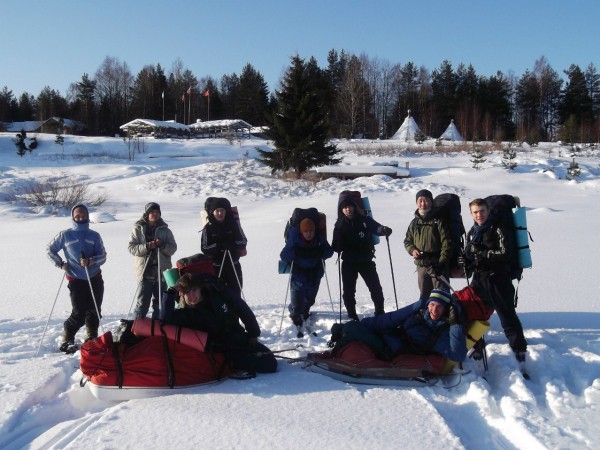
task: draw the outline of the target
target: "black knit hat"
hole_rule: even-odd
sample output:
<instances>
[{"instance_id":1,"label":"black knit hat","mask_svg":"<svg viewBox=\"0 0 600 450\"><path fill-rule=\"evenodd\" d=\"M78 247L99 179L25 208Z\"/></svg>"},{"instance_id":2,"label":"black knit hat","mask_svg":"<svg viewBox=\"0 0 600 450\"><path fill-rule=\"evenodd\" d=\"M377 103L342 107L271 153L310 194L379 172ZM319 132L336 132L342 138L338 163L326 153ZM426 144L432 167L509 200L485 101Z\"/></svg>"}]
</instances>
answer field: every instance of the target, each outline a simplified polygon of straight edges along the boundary
<instances>
[{"instance_id":1,"label":"black knit hat","mask_svg":"<svg viewBox=\"0 0 600 450\"><path fill-rule=\"evenodd\" d=\"M416 195L416 200L417 202L420 197L424 197L429 198L433 203L433 197L432 193L428 190L427 189L423 189L419 191L418 191Z\"/></svg>"},{"instance_id":2,"label":"black knit hat","mask_svg":"<svg viewBox=\"0 0 600 450\"><path fill-rule=\"evenodd\" d=\"M149 202L145 207L145 214L148 215L151 211L156 210L158 210L159 213L161 213L160 206L159 204L154 202Z\"/></svg>"}]
</instances>

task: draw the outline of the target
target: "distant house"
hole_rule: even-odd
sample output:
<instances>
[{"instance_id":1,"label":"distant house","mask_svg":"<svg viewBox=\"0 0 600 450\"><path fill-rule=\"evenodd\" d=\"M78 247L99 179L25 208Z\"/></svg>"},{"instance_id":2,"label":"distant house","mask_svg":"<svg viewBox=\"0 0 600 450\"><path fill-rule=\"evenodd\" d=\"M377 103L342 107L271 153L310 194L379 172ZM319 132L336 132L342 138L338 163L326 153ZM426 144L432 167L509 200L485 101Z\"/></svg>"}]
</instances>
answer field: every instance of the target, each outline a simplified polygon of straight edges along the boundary
<instances>
[{"instance_id":1,"label":"distant house","mask_svg":"<svg viewBox=\"0 0 600 450\"><path fill-rule=\"evenodd\" d=\"M13 132L17 133L22 131L34 133L40 133L57 134L62 128L62 133L67 134L79 134L86 129L86 125L81 122L70 119L56 117L52 117L44 121L35 121L13 122L4 123L4 127L7 132Z\"/></svg>"},{"instance_id":2,"label":"distant house","mask_svg":"<svg viewBox=\"0 0 600 450\"><path fill-rule=\"evenodd\" d=\"M189 137L190 129L188 125L183 124L172 121L164 121L149 119L136 119L118 127L130 136L139 134L147 136L152 136L156 138L177 137Z\"/></svg>"},{"instance_id":3,"label":"distant house","mask_svg":"<svg viewBox=\"0 0 600 450\"><path fill-rule=\"evenodd\" d=\"M190 125L189 127L192 134L198 137L214 137L223 136L246 137L250 137L253 130L253 126L241 119L222 119L224 120L204 121L198 121Z\"/></svg>"}]
</instances>

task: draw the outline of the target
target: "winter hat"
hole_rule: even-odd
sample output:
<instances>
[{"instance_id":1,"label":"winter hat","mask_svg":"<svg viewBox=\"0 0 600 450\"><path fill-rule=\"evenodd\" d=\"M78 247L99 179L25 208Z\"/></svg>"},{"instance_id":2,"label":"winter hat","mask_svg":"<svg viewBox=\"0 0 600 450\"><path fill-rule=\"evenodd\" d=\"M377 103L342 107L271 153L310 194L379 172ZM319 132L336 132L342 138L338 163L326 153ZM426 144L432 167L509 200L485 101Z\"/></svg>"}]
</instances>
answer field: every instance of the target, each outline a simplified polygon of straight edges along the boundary
<instances>
[{"instance_id":1,"label":"winter hat","mask_svg":"<svg viewBox=\"0 0 600 450\"><path fill-rule=\"evenodd\" d=\"M446 307L450 305L451 301L451 295L449 292L439 289L435 289L431 291L431 292L426 304L428 304L433 301L434 301Z\"/></svg>"},{"instance_id":2,"label":"winter hat","mask_svg":"<svg viewBox=\"0 0 600 450\"><path fill-rule=\"evenodd\" d=\"M308 218L304 218L300 223L300 229L301 233L303 233L309 231L315 231L315 226L314 222L310 219Z\"/></svg>"},{"instance_id":3,"label":"winter hat","mask_svg":"<svg viewBox=\"0 0 600 450\"><path fill-rule=\"evenodd\" d=\"M419 191L418 191L416 195L416 200L417 202L420 197L425 197L431 200L432 203L433 201L433 197L432 193L428 190L427 189L423 189Z\"/></svg>"},{"instance_id":4,"label":"winter hat","mask_svg":"<svg viewBox=\"0 0 600 450\"><path fill-rule=\"evenodd\" d=\"M148 215L151 211L156 210L158 210L159 214L160 212L161 214L160 205L154 202L149 202L145 207L145 214Z\"/></svg>"}]
</instances>

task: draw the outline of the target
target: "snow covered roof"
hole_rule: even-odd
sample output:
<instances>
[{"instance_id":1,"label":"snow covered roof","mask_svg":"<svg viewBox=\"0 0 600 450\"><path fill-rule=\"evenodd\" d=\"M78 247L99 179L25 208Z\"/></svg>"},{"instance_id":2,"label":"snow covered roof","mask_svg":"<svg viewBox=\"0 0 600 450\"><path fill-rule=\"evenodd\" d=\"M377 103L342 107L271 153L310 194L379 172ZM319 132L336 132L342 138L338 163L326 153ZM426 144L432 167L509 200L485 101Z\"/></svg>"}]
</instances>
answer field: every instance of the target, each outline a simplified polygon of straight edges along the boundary
<instances>
[{"instance_id":1,"label":"snow covered roof","mask_svg":"<svg viewBox=\"0 0 600 450\"><path fill-rule=\"evenodd\" d=\"M401 140L403 141L414 140L416 131L417 132L420 130L416 122L410 114L410 109L404 121L400 127L394 135L389 139L396 140Z\"/></svg>"},{"instance_id":2,"label":"snow covered roof","mask_svg":"<svg viewBox=\"0 0 600 450\"><path fill-rule=\"evenodd\" d=\"M149 119L136 119L132 121L120 126L119 128L127 132L129 129L136 130L141 130L148 131L160 129L165 130L172 130L189 131L189 126L184 124L179 123L172 121L164 121Z\"/></svg>"},{"instance_id":3,"label":"snow covered roof","mask_svg":"<svg viewBox=\"0 0 600 450\"><path fill-rule=\"evenodd\" d=\"M452 118L451 122L447 128L444 132L440 137L440 139L448 140L453 141L464 141L463 137L462 137L454 123L454 121Z\"/></svg>"},{"instance_id":4,"label":"snow covered roof","mask_svg":"<svg viewBox=\"0 0 600 450\"><path fill-rule=\"evenodd\" d=\"M242 119L224 119L223 120L205 121L199 121L190 125L191 130L206 130L225 129L236 130L245 129L249 130L254 127Z\"/></svg>"}]
</instances>

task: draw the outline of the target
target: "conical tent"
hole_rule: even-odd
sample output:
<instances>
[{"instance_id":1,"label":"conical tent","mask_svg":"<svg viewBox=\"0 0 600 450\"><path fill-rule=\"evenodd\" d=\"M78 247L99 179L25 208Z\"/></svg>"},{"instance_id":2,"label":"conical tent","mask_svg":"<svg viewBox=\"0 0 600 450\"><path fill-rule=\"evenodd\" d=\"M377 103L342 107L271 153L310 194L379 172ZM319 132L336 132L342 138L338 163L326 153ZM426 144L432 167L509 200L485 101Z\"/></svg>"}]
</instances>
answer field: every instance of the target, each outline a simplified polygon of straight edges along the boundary
<instances>
[{"instance_id":1,"label":"conical tent","mask_svg":"<svg viewBox=\"0 0 600 450\"><path fill-rule=\"evenodd\" d=\"M440 139L448 140L453 141L462 141L464 140L454 123L454 121L452 118L451 122L445 131L440 137Z\"/></svg>"},{"instance_id":2,"label":"conical tent","mask_svg":"<svg viewBox=\"0 0 600 450\"><path fill-rule=\"evenodd\" d=\"M407 141L415 139L415 134L420 130L416 122L410 114L410 109L407 116L404 121L400 127L397 131L390 139Z\"/></svg>"}]
</instances>

